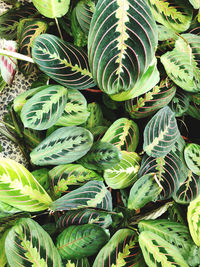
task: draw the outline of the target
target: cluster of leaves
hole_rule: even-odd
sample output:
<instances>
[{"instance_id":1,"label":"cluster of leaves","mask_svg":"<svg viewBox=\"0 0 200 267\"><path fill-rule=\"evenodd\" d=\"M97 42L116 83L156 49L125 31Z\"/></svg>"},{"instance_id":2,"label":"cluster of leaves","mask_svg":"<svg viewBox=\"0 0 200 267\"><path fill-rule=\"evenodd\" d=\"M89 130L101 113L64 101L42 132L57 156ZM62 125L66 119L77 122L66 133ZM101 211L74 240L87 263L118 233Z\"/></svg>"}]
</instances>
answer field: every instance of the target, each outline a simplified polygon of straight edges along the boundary
<instances>
[{"instance_id":1,"label":"cluster of leaves","mask_svg":"<svg viewBox=\"0 0 200 267\"><path fill-rule=\"evenodd\" d=\"M189 0L164 1L160 0L114 0L84 0L76 1L32 0L33 4L22 5L12 0L13 7L0 16L0 37L17 43L19 55L18 68L27 78L35 68L39 76L29 90L16 97L4 119L7 135L21 143L21 147L30 164L28 169L11 159L0 159L0 266L64 266L68 267L77 266L92 267L109 266L200 266L200 209L200 146L197 139L189 140L183 137L188 117L197 123L200 118L200 47L199 0ZM9 72L8 61L16 62L9 57L5 46L3 60L7 60L2 72L2 81ZM1 83L3 88L6 81Z\"/></svg>"}]
</instances>

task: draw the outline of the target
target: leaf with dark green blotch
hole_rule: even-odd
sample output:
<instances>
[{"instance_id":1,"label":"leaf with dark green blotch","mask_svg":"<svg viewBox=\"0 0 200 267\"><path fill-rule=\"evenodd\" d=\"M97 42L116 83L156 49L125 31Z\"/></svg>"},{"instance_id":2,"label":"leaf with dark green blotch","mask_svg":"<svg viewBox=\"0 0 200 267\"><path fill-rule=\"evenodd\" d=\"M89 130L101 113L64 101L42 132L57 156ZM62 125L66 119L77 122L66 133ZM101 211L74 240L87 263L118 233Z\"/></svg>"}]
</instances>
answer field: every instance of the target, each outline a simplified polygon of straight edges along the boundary
<instances>
[{"instance_id":1,"label":"leaf with dark green blotch","mask_svg":"<svg viewBox=\"0 0 200 267\"><path fill-rule=\"evenodd\" d=\"M190 170L195 174L199 176L200 176L200 145L194 143L190 143L189 145L188 143L184 150L184 157L187 165Z\"/></svg>"},{"instance_id":2,"label":"leaf with dark green blotch","mask_svg":"<svg viewBox=\"0 0 200 267\"><path fill-rule=\"evenodd\" d=\"M143 149L149 156L157 158L158 157L162 157L168 154L171 150L178 138L179 138L180 134L175 117L175 115L173 111L167 106L157 112L153 117L147 124L143 133L144 137Z\"/></svg>"},{"instance_id":3,"label":"leaf with dark green blotch","mask_svg":"<svg viewBox=\"0 0 200 267\"><path fill-rule=\"evenodd\" d=\"M95 142L87 154L78 161L80 164L89 169L98 170L103 170L112 168L120 162L122 156L121 153L118 148L110 143L106 142L98 141L99 142Z\"/></svg>"},{"instance_id":4,"label":"leaf with dark green blotch","mask_svg":"<svg viewBox=\"0 0 200 267\"><path fill-rule=\"evenodd\" d=\"M67 127L63 127L56 130L52 133L45 139L32 151L30 155L31 159L34 164L42 166L47 165L54 165L65 164L73 162L84 156L90 149L93 143L93 136L88 130L81 127L71 126Z\"/></svg>"},{"instance_id":5,"label":"leaf with dark green blotch","mask_svg":"<svg viewBox=\"0 0 200 267\"><path fill-rule=\"evenodd\" d=\"M85 124L85 127L90 130L91 129L92 129L97 126L103 125L103 115L101 107L98 103L94 102L90 103L89 103L87 107L88 111L90 114Z\"/></svg>"},{"instance_id":6,"label":"leaf with dark green blotch","mask_svg":"<svg viewBox=\"0 0 200 267\"><path fill-rule=\"evenodd\" d=\"M37 93L28 100L23 107L21 111L21 119L25 127L37 130L44 130L49 128L54 125L56 121L60 118L65 108L67 101L67 89L60 85L49 85L48 87Z\"/></svg>"},{"instance_id":7,"label":"leaf with dark green blotch","mask_svg":"<svg viewBox=\"0 0 200 267\"><path fill-rule=\"evenodd\" d=\"M82 166L83 165L75 164L67 164L65 165L60 165L55 167L49 171L49 178L52 190L55 197L57 198L69 191L71 191L71 188L78 187L82 186L82 185L91 180L103 180L103 178L97 173L92 170L87 169Z\"/></svg>"},{"instance_id":8,"label":"leaf with dark green blotch","mask_svg":"<svg viewBox=\"0 0 200 267\"><path fill-rule=\"evenodd\" d=\"M170 221L178 222L184 225L188 225L187 224L185 216L185 210L183 210L182 206L175 202L168 208L168 217Z\"/></svg>"},{"instance_id":9,"label":"leaf with dark green blotch","mask_svg":"<svg viewBox=\"0 0 200 267\"><path fill-rule=\"evenodd\" d=\"M90 264L87 258L85 257L80 259L74 260L62 260L63 262L64 267L90 267Z\"/></svg>"},{"instance_id":10,"label":"leaf with dark green blotch","mask_svg":"<svg viewBox=\"0 0 200 267\"><path fill-rule=\"evenodd\" d=\"M200 246L200 208L199 210L200 202L200 194L195 200L191 201L188 207L187 215L187 219L190 232L191 235L194 242L197 246Z\"/></svg>"},{"instance_id":11,"label":"leaf with dark green blotch","mask_svg":"<svg viewBox=\"0 0 200 267\"><path fill-rule=\"evenodd\" d=\"M57 238L57 248L60 254L63 259L80 259L84 257L91 256L97 253L102 246L108 241L109 237L105 230L99 226L86 224L87 225L73 225L66 228Z\"/></svg>"},{"instance_id":12,"label":"leaf with dark green blotch","mask_svg":"<svg viewBox=\"0 0 200 267\"><path fill-rule=\"evenodd\" d=\"M32 56L34 61L38 66L40 70L46 74L51 78L62 85L67 87L69 89L76 89L80 90L92 87L95 85L92 75L90 72L89 68L87 55L84 50L71 44L71 43L66 42L55 36L50 34L42 34L34 40L32 51Z\"/></svg>"},{"instance_id":13,"label":"leaf with dark green blotch","mask_svg":"<svg viewBox=\"0 0 200 267\"><path fill-rule=\"evenodd\" d=\"M34 266L37 262L37 266L53 266L62 267L62 263L61 258L51 238L45 230L35 221L31 219L27 218L23 218L18 221L11 229L8 234L5 241L5 247L6 255L8 262L11 267L22 266Z\"/></svg>"},{"instance_id":14,"label":"leaf with dark green blotch","mask_svg":"<svg viewBox=\"0 0 200 267\"><path fill-rule=\"evenodd\" d=\"M42 185L45 190L48 191L50 187L49 174L49 169L45 168L39 168L41 169L37 169L31 172L31 173L40 184L41 185Z\"/></svg>"},{"instance_id":15,"label":"leaf with dark green blotch","mask_svg":"<svg viewBox=\"0 0 200 267\"><path fill-rule=\"evenodd\" d=\"M189 106L189 96L186 91L185 93L183 90L177 90L175 95L169 105L171 109L175 114L176 117L180 117L184 115L186 112Z\"/></svg>"},{"instance_id":16,"label":"leaf with dark green blotch","mask_svg":"<svg viewBox=\"0 0 200 267\"><path fill-rule=\"evenodd\" d=\"M102 181L89 181L84 185L79 188L68 193L63 196L55 201L50 205L50 209L53 211L58 211L75 209L86 208L96 208L105 210L112 211L112 197L110 191L107 189Z\"/></svg>"},{"instance_id":17,"label":"leaf with dark green blotch","mask_svg":"<svg viewBox=\"0 0 200 267\"><path fill-rule=\"evenodd\" d=\"M92 209L79 209L77 210L68 211L58 219L57 223L57 227L60 228L65 228L71 225L93 224L95 224L104 228L107 228L111 225L112 221L111 213L110 215L109 212L108 212Z\"/></svg>"}]
</instances>

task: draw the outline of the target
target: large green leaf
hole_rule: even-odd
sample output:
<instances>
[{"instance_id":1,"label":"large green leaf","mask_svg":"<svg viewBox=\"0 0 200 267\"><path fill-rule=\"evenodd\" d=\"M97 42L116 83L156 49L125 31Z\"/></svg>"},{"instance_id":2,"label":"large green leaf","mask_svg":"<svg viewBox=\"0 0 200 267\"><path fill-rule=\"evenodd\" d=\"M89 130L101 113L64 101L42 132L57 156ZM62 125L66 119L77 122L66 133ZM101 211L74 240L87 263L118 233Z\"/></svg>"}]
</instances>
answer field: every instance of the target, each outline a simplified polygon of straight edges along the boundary
<instances>
[{"instance_id":1,"label":"large green leaf","mask_svg":"<svg viewBox=\"0 0 200 267\"><path fill-rule=\"evenodd\" d=\"M171 80L183 89L190 92L200 92L200 36L193 34L182 34L178 39L175 44L175 48L171 51L168 52L161 56L161 61L164 66L167 73Z\"/></svg>"},{"instance_id":2,"label":"large green leaf","mask_svg":"<svg viewBox=\"0 0 200 267\"><path fill-rule=\"evenodd\" d=\"M87 109L87 102L83 94L81 94L81 92L75 89L68 89L67 103L66 104L64 111L62 115L57 121L54 125L65 126L79 125L85 123L88 118L89 114L90 114Z\"/></svg>"},{"instance_id":3,"label":"large green leaf","mask_svg":"<svg viewBox=\"0 0 200 267\"><path fill-rule=\"evenodd\" d=\"M90 114L85 124L85 127L90 130L91 129L95 128L97 126L103 125L103 113L101 107L98 103L94 102L90 103L89 103L87 107L88 111L89 113L90 111Z\"/></svg>"},{"instance_id":4,"label":"large green leaf","mask_svg":"<svg viewBox=\"0 0 200 267\"><path fill-rule=\"evenodd\" d=\"M91 180L102 180L103 178L97 173L92 170L87 169L82 166L83 165L77 164L68 164L64 165L60 165L53 168L53 169L49 171L49 178L53 193L56 198L60 197L64 193L65 193L74 189L74 186L80 186L87 182Z\"/></svg>"},{"instance_id":5,"label":"large green leaf","mask_svg":"<svg viewBox=\"0 0 200 267\"><path fill-rule=\"evenodd\" d=\"M187 218L189 228L191 236L192 236L193 240L197 246L200 246L200 194L195 200L191 201L188 207Z\"/></svg>"},{"instance_id":6,"label":"large green leaf","mask_svg":"<svg viewBox=\"0 0 200 267\"><path fill-rule=\"evenodd\" d=\"M67 89L60 85L49 85L48 87L37 93L26 102L22 109L21 114L21 119L25 127L37 130L44 130L49 128L54 125L59 118L62 114L65 108L67 101Z\"/></svg>"},{"instance_id":7,"label":"large green leaf","mask_svg":"<svg viewBox=\"0 0 200 267\"><path fill-rule=\"evenodd\" d=\"M100 89L108 94L116 94L124 91L128 91L132 89L149 67L153 60L155 55L155 50L157 43L157 28L149 7L146 2L143 1L133 2L129 0L121 1L99 0L97 3L90 26L88 41L88 50L90 67L95 81L98 85Z\"/></svg>"},{"instance_id":8,"label":"large green leaf","mask_svg":"<svg viewBox=\"0 0 200 267\"><path fill-rule=\"evenodd\" d=\"M177 124L174 114L168 106L166 106L157 112L153 117L148 123L145 128L144 133L144 141L143 148L146 153L150 156L155 157L162 157L169 153L180 135Z\"/></svg>"},{"instance_id":9,"label":"large green leaf","mask_svg":"<svg viewBox=\"0 0 200 267\"><path fill-rule=\"evenodd\" d=\"M30 156L33 163L37 165L54 165L65 164L73 162L77 160L86 154L90 149L93 143L93 137L91 133L87 130L81 127L70 126L68 127L63 127L56 130L44 140L31 152Z\"/></svg>"},{"instance_id":10,"label":"large green leaf","mask_svg":"<svg viewBox=\"0 0 200 267\"><path fill-rule=\"evenodd\" d=\"M176 117L180 117L184 115L186 112L189 106L189 97L188 93L180 89L179 88L176 92L176 93L169 105L172 111L174 112Z\"/></svg>"},{"instance_id":11,"label":"large green leaf","mask_svg":"<svg viewBox=\"0 0 200 267\"><path fill-rule=\"evenodd\" d=\"M94 262L93 267L99 267L104 266L108 267L121 266L132 266L141 267L145 266L140 250L138 246L138 239L136 234L133 230L127 229L121 229L116 232L105 246L101 249L96 258Z\"/></svg>"},{"instance_id":12,"label":"large green leaf","mask_svg":"<svg viewBox=\"0 0 200 267\"><path fill-rule=\"evenodd\" d=\"M189 266L182 256L180 252L177 247L171 244L164 239L158 235L150 231L142 231L142 232L139 236L139 243L142 250L145 261L149 267L165 266L170 267L180 266L183 267L189 267Z\"/></svg>"},{"instance_id":13,"label":"large green leaf","mask_svg":"<svg viewBox=\"0 0 200 267\"><path fill-rule=\"evenodd\" d=\"M112 211L112 199L110 191L106 188L102 181L89 181L84 185L77 189L72 191L73 192L68 193L55 201L50 205L50 209L53 211L69 210L73 209L88 208L95 208L102 209L110 211Z\"/></svg>"},{"instance_id":14,"label":"large green leaf","mask_svg":"<svg viewBox=\"0 0 200 267\"><path fill-rule=\"evenodd\" d=\"M2 158L0 161L0 200L22 210L32 212L37 211L41 211L47 209L52 201L50 197L42 187L27 169L22 165L8 158L4 159Z\"/></svg>"},{"instance_id":15,"label":"large green leaf","mask_svg":"<svg viewBox=\"0 0 200 267\"><path fill-rule=\"evenodd\" d=\"M63 259L78 259L96 254L103 245L107 242L109 237L105 230L99 226L86 224L87 225L77 225L79 226L74 225L68 227L58 236L57 241L57 248L60 254Z\"/></svg>"},{"instance_id":16,"label":"large green leaf","mask_svg":"<svg viewBox=\"0 0 200 267\"><path fill-rule=\"evenodd\" d=\"M126 151L133 152L136 150L139 140L139 129L136 123L133 121L126 118L120 118L113 123L106 132L101 140L104 142L109 142L115 145L118 149Z\"/></svg>"},{"instance_id":17,"label":"large green leaf","mask_svg":"<svg viewBox=\"0 0 200 267\"><path fill-rule=\"evenodd\" d=\"M35 6L40 13L45 16L49 18L53 18L60 17L64 16L67 12L69 8L70 0L41 0L43 1L38 0L34 0L32 1Z\"/></svg>"},{"instance_id":18,"label":"large green leaf","mask_svg":"<svg viewBox=\"0 0 200 267\"><path fill-rule=\"evenodd\" d=\"M2 236L0 234L0 266L3 267L7 264L7 260L5 252L5 240L9 230L6 230Z\"/></svg>"},{"instance_id":19,"label":"large green leaf","mask_svg":"<svg viewBox=\"0 0 200 267\"><path fill-rule=\"evenodd\" d=\"M186 31L189 27L191 22L193 13L191 5L188 2L188 0L170 0L166 1L162 0L148 0L149 5L151 8L154 17L156 21L173 30L176 32L182 32Z\"/></svg>"},{"instance_id":20,"label":"large green leaf","mask_svg":"<svg viewBox=\"0 0 200 267\"><path fill-rule=\"evenodd\" d=\"M77 47L71 44L64 41L53 35L49 34L43 34L35 39L32 50L32 55L33 59L40 69L42 71L54 80L70 89L85 89L91 87L95 85L91 74L89 69L87 56L84 51Z\"/></svg>"},{"instance_id":21,"label":"large green leaf","mask_svg":"<svg viewBox=\"0 0 200 267\"><path fill-rule=\"evenodd\" d=\"M197 175L200 176L200 145L193 143L191 143L187 145L184 150L184 157L187 165L190 170Z\"/></svg>"},{"instance_id":22,"label":"large green leaf","mask_svg":"<svg viewBox=\"0 0 200 267\"><path fill-rule=\"evenodd\" d=\"M137 153L133 152L121 151L122 157L119 163L113 167L105 170L104 173L104 178L107 185L113 189L122 189L130 186L136 181L138 170L139 172L141 158L140 157Z\"/></svg>"},{"instance_id":23,"label":"large green leaf","mask_svg":"<svg viewBox=\"0 0 200 267\"><path fill-rule=\"evenodd\" d=\"M6 238L5 244L5 248L6 254L8 261L10 267L31 266L38 266L44 267L55 266L62 267L62 263L61 258L51 238L48 234L38 223L31 219L27 218L23 218L18 221L11 229L8 234Z\"/></svg>"}]
</instances>

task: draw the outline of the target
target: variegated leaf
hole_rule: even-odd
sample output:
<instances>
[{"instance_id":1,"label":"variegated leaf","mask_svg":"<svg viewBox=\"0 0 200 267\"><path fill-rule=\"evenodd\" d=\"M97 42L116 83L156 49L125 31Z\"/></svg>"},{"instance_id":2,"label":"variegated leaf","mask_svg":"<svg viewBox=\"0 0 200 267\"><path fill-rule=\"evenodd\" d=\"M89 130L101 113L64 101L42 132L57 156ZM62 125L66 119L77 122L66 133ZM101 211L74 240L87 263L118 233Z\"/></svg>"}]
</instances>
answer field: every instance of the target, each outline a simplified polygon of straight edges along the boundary
<instances>
[{"instance_id":1,"label":"variegated leaf","mask_svg":"<svg viewBox=\"0 0 200 267\"><path fill-rule=\"evenodd\" d=\"M57 121L55 124L55 125L62 126L66 126L79 125L85 123L88 118L88 117L90 114L87 109L87 102L83 94L77 90L75 89L68 89L67 103L66 104L64 111L62 115Z\"/></svg>"},{"instance_id":2,"label":"variegated leaf","mask_svg":"<svg viewBox=\"0 0 200 267\"><path fill-rule=\"evenodd\" d=\"M3 157L0 161L0 200L4 202L22 210L31 212L44 210L50 207L48 206L52 201L49 196L43 188L26 168L22 165L8 158L3 159Z\"/></svg>"},{"instance_id":3,"label":"variegated leaf","mask_svg":"<svg viewBox=\"0 0 200 267\"><path fill-rule=\"evenodd\" d=\"M60 256L51 238L47 232L35 221L31 219L27 218L23 218L18 221L11 229L8 234L6 238L5 245L6 256L10 267L31 266L45 266L43 267L53 266L62 267L62 261Z\"/></svg>"},{"instance_id":4,"label":"variegated leaf","mask_svg":"<svg viewBox=\"0 0 200 267\"><path fill-rule=\"evenodd\" d=\"M7 235L9 231L10 230L6 230L3 234L4 235L0 235L0 265L1 267L5 267L8 262L6 257L5 250L5 240Z\"/></svg>"},{"instance_id":5,"label":"variegated leaf","mask_svg":"<svg viewBox=\"0 0 200 267\"><path fill-rule=\"evenodd\" d=\"M85 124L85 127L90 130L91 129L92 129L97 126L103 125L103 113L101 107L98 103L94 102L90 103L89 103L87 108L90 113L90 114Z\"/></svg>"},{"instance_id":6,"label":"variegated leaf","mask_svg":"<svg viewBox=\"0 0 200 267\"><path fill-rule=\"evenodd\" d=\"M93 267L100 267L104 266L108 267L121 266L131 266L142 267L146 266L145 264L138 245L138 239L136 234L133 230L127 229L121 229L116 232L105 246L101 249L96 258L93 264Z\"/></svg>"},{"instance_id":7,"label":"variegated leaf","mask_svg":"<svg viewBox=\"0 0 200 267\"><path fill-rule=\"evenodd\" d=\"M53 35L49 34L43 34L35 39L32 50L32 55L33 59L40 69L42 71L54 80L70 89L84 89L95 86L92 76L89 69L87 56L83 50L69 43L65 42L57 37Z\"/></svg>"},{"instance_id":8,"label":"variegated leaf","mask_svg":"<svg viewBox=\"0 0 200 267\"><path fill-rule=\"evenodd\" d=\"M200 226L199 228L200 222L200 194L195 200L191 201L188 207L187 215L187 219L190 232L191 235L194 242L197 246L200 246Z\"/></svg>"},{"instance_id":9,"label":"variegated leaf","mask_svg":"<svg viewBox=\"0 0 200 267\"><path fill-rule=\"evenodd\" d=\"M84 156L90 149L93 143L93 137L91 133L87 130L81 127L70 126L68 127L63 127L56 130L45 139L31 152L30 156L33 163L40 166L47 165L54 165L65 164L73 162Z\"/></svg>"},{"instance_id":10,"label":"variegated leaf","mask_svg":"<svg viewBox=\"0 0 200 267\"><path fill-rule=\"evenodd\" d=\"M73 192L68 193L55 201L51 204L50 209L53 211L67 210L85 208L95 208L102 209L110 211L112 211L112 199L110 191L106 188L102 181L97 181L93 180L95 181L90 181L88 182L84 185L77 189L72 191Z\"/></svg>"},{"instance_id":11,"label":"variegated leaf","mask_svg":"<svg viewBox=\"0 0 200 267\"><path fill-rule=\"evenodd\" d=\"M140 157L137 153L133 152L121 151L122 157L119 163L113 167L105 170L104 173L104 178L107 185L113 189L123 189L128 187L132 185L136 180L138 171L139 171L141 158Z\"/></svg>"},{"instance_id":12,"label":"variegated leaf","mask_svg":"<svg viewBox=\"0 0 200 267\"><path fill-rule=\"evenodd\" d=\"M87 258L86 257L76 260L63 260L63 263L64 267L90 267L90 264Z\"/></svg>"},{"instance_id":13,"label":"variegated leaf","mask_svg":"<svg viewBox=\"0 0 200 267\"><path fill-rule=\"evenodd\" d=\"M166 106L157 112L153 117L148 123L145 128L144 133L144 141L143 148L144 150L149 156L154 157L162 157L169 153L174 145L177 139L179 138L180 134L174 114L168 106Z\"/></svg>"},{"instance_id":14,"label":"variegated leaf","mask_svg":"<svg viewBox=\"0 0 200 267\"><path fill-rule=\"evenodd\" d=\"M157 28L149 7L145 1L135 1L133 2L129 0L124 1L118 0L113 1L107 0L99 0L97 3L90 26L88 41L88 51L90 67L95 81L98 85L100 89L110 95L126 91L130 91L150 66L155 56L155 50L157 43Z\"/></svg>"},{"instance_id":15,"label":"variegated leaf","mask_svg":"<svg viewBox=\"0 0 200 267\"><path fill-rule=\"evenodd\" d=\"M98 174L92 170L87 169L82 166L83 165L75 164L67 164L65 165L60 165L55 167L51 170L49 172L49 178L54 196L57 198L64 194L65 193L70 192L72 187L74 190L74 186L80 186L87 182L91 180L102 180L103 178Z\"/></svg>"},{"instance_id":16,"label":"variegated leaf","mask_svg":"<svg viewBox=\"0 0 200 267\"><path fill-rule=\"evenodd\" d=\"M91 256L97 253L106 242L108 241L109 237L105 230L99 226L90 224L85 224L87 225L73 225L66 228L57 238L57 248L60 254L63 259L82 259L80 258Z\"/></svg>"},{"instance_id":17,"label":"variegated leaf","mask_svg":"<svg viewBox=\"0 0 200 267\"><path fill-rule=\"evenodd\" d=\"M180 117L184 115L186 112L189 106L189 95L185 91L178 89L176 92L176 93L169 105L171 109L175 114L176 117Z\"/></svg>"},{"instance_id":18,"label":"variegated leaf","mask_svg":"<svg viewBox=\"0 0 200 267\"><path fill-rule=\"evenodd\" d=\"M189 1L193 7L195 9L199 9L200 7L200 1L198 0L189 0Z\"/></svg>"},{"instance_id":19,"label":"variegated leaf","mask_svg":"<svg viewBox=\"0 0 200 267\"><path fill-rule=\"evenodd\" d=\"M6 85L6 83L3 78L1 74L1 69L0 71L0 94L1 92L5 87Z\"/></svg>"},{"instance_id":20,"label":"variegated leaf","mask_svg":"<svg viewBox=\"0 0 200 267\"><path fill-rule=\"evenodd\" d=\"M116 146L118 149L126 151L133 152L136 150L139 140L139 129L136 123L133 121L126 118L120 118L113 123L106 132L101 140L101 141L105 142L109 142Z\"/></svg>"},{"instance_id":21,"label":"variegated leaf","mask_svg":"<svg viewBox=\"0 0 200 267\"><path fill-rule=\"evenodd\" d=\"M189 145L188 143L184 150L184 157L187 165L190 170L195 174L199 176L200 176L200 145L194 143L190 143Z\"/></svg>"},{"instance_id":22,"label":"variegated leaf","mask_svg":"<svg viewBox=\"0 0 200 267\"><path fill-rule=\"evenodd\" d=\"M59 118L62 114L65 108L67 101L67 89L60 85L49 85L48 87L37 93L26 102L22 109L21 114L21 119L25 127L37 130L44 130L49 128L54 125Z\"/></svg>"}]
</instances>

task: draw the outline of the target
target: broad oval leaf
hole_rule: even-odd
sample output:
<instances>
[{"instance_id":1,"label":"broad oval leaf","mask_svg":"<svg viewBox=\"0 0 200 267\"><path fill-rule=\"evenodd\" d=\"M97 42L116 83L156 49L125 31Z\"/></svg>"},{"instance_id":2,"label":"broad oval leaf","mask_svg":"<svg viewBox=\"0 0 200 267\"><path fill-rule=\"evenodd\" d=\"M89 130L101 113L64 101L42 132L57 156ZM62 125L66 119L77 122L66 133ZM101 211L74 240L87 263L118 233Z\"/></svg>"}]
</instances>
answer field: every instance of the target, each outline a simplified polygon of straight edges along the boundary
<instances>
[{"instance_id":1,"label":"broad oval leaf","mask_svg":"<svg viewBox=\"0 0 200 267\"><path fill-rule=\"evenodd\" d=\"M136 123L133 121L126 118L120 118L113 123L106 132L102 138L101 141L105 142L109 142L116 146L119 150L130 151L128 152L133 152L136 150L139 140L139 129Z\"/></svg>"},{"instance_id":2,"label":"broad oval leaf","mask_svg":"<svg viewBox=\"0 0 200 267\"><path fill-rule=\"evenodd\" d=\"M150 156L155 157L162 157L169 153L174 145L177 139L179 138L180 134L174 114L168 106L166 106L157 112L153 117L148 123L145 128L144 133L144 141L143 148L146 153Z\"/></svg>"},{"instance_id":3,"label":"broad oval leaf","mask_svg":"<svg viewBox=\"0 0 200 267\"><path fill-rule=\"evenodd\" d=\"M123 189L128 187L132 185L136 180L138 171L139 171L141 158L140 157L137 153L133 152L131 152L121 151L122 157L119 163L113 167L105 170L103 175L105 180L106 184L113 189Z\"/></svg>"},{"instance_id":4,"label":"broad oval leaf","mask_svg":"<svg viewBox=\"0 0 200 267\"><path fill-rule=\"evenodd\" d=\"M47 165L54 165L65 164L73 162L77 160L86 154L90 149L93 143L93 137L91 133L87 130L81 127L71 126L67 127L63 127L56 130L44 140L31 152L30 156L33 163L40 166Z\"/></svg>"},{"instance_id":5,"label":"broad oval leaf","mask_svg":"<svg viewBox=\"0 0 200 267\"><path fill-rule=\"evenodd\" d=\"M60 254L63 259L78 259L96 254L99 250L108 240L108 235L105 231L104 229L99 226L86 224L87 225L73 225L66 228L57 238L57 248Z\"/></svg>"},{"instance_id":6,"label":"broad oval leaf","mask_svg":"<svg viewBox=\"0 0 200 267\"><path fill-rule=\"evenodd\" d=\"M99 141L95 142L88 153L78 161L80 164L89 169L98 170L103 170L111 168L119 163L121 159L121 153L118 148L111 144L111 143Z\"/></svg>"},{"instance_id":7,"label":"broad oval leaf","mask_svg":"<svg viewBox=\"0 0 200 267\"><path fill-rule=\"evenodd\" d=\"M121 1L100 0L98 1L91 21L88 42L88 51L90 67L95 81L98 85L100 89L108 94L115 94L132 89L146 71L153 60L157 43L157 28L149 7L146 2L142 1L133 2L129 0Z\"/></svg>"},{"instance_id":8,"label":"broad oval leaf","mask_svg":"<svg viewBox=\"0 0 200 267\"><path fill-rule=\"evenodd\" d=\"M64 16L67 12L69 8L70 0L41 0L43 1L38 0L34 0L32 1L34 5L40 13L41 14L45 16L45 17L52 18L60 17Z\"/></svg>"},{"instance_id":9,"label":"broad oval leaf","mask_svg":"<svg viewBox=\"0 0 200 267\"><path fill-rule=\"evenodd\" d=\"M200 145L194 143L190 143L189 145L188 143L184 150L184 157L187 165L190 170L197 175L200 176Z\"/></svg>"},{"instance_id":10,"label":"broad oval leaf","mask_svg":"<svg viewBox=\"0 0 200 267\"><path fill-rule=\"evenodd\" d=\"M13 267L28 266L45 266L43 267L51 266L55 266L62 267L62 261L60 256L50 236L38 223L31 219L27 218L19 219L16 224L12 227L7 236L5 242L5 246L6 256L8 260L9 266Z\"/></svg>"},{"instance_id":11,"label":"broad oval leaf","mask_svg":"<svg viewBox=\"0 0 200 267\"><path fill-rule=\"evenodd\" d=\"M28 100L23 107L21 113L21 119L25 127L37 130L44 130L49 128L54 125L59 118L62 114L65 108L67 101L67 89L60 85L49 85L48 87L37 93Z\"/></svg>"},{"instance_id":12,"label":"broad oval leaf","mask_svg":"<svg viewBox=\"0 0 200 267\"><path fill-rule=\"evenodd\" d=\"M96 258L93 264L93 267L100 267L104 266L108 267L117 266L134 266L141 267L145 266L142 255L141 256L140 250L138 246L138 238L136 234L133 230L127 229L121 229L116 232L105 246L101 249Z\"/></svg>"},{"instance_id":13,"label":"broad oval leaf","mask_svg":"<svg viewBox=\"0 0 200 267\"><path fill-rule=\"evenodd\" d=\"M105 228L109 227L112 222L112 220L111 215L107 212L99 210L91 209L80 209L76 210L72 210L67 212L58 219L57 223L57 227L60 228L65 228L71 225L75 225L92 224L97 224L97 225L102 227Z\"/></svg>"},{"instance_id":14,"label":"broad oval leaf","mask_svg":"<svg viewBox=\"0 0 200 267\"><path fill-rule=\"evenodd\" d=\"M178 266L185 267L189 267L189 266L180 253L177 247L171 244L162 238L158 235L150 231L142 231L142 232L139 236L139 243L142 250L143 254L146 264L150 267L164 266L171 267Z\"/></svg>"},{"instance_id":15,"label":"broad oval leaf","mask_svg":"<svg viewBox=\"0 0 200 267\"><path fill-rule=\"evenodd\" d=\"M91 87L95 85L91 74L89 69L87 56L84 51L77 47L71 44L64 41L53 35L49 34L43 34L35 39L32 50L32 56L34 61L42 71L54 80L70 89L85 89Z\"/></svg>"},{"instance_id":16,"label":"broad oval leaf","mask_svg":"<svg viewBox=\"0 0 200 267\"><path fill-rule=\"evenodd\" d=\"M75 89L68 89L67 103L66 104L64 111L62 115L57 121L55 124L55 125L62 126L66 126L79 125L85 123L88 118L89 114L90 114L87 109L87 102L83 94L81 94L81 92Z\"/></svg>"},{"instance_id":17,"label":"broad oval leaf","mask_svg":"<svg viewBox=\"0 0 200 267\"><path fill-rule=\"evenodd\" d=\"M80 186L91 180L102 180L103 178L97 173L92 170L87 169L82 166L83 165L77 164L67 164L65 165L60 165L55 167L51 170L49 172L49 178L52 190L55 197L57 198L64 194L65 193L70 192L72 187L74 190L74 186Z\"/></svg>"},{"instance_id":18,"label":"broad oval leaf","mask_svg":"<svg viewBox=\"0 0 200 267\"><path fill-rule=\"evenodd\" d=\"M112 199L110 191L106 188L102 181L89 181L84 185L79 188L68 193L55 201L50 205L50 209L53 211L58 211L75 209L86 208L94 208L103 209L105 210L112 211Z\"/></svg>"},{"instance_id":19,"label":"broad oval leaf","mask_svg":"<svg viewBox=\"0 0 200 267\"><path fill-rule=\"evenodd\" d=\"M1 158L0 161L0 200L15 207L20 209L20 210L33 212L37 211L41 211L47 209L52 201L50 197L29 171L22 165L10 159L6 158L5 159Z\"/></svg>"}]
</instances>

